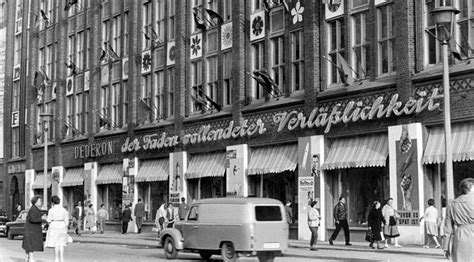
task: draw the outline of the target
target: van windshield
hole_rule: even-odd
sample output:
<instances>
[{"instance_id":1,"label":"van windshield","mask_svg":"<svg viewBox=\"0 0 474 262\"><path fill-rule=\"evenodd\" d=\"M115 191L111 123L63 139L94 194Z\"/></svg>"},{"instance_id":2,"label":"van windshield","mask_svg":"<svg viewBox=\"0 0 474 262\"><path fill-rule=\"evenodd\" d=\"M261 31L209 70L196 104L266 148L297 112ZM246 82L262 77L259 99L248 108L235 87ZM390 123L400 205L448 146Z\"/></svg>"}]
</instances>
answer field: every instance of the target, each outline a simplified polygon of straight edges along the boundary
<instances>
[{"instance_id":1,"label":"van windshield","mask_svg":"<svg viewBox=\"0 0 474 262\"><path fill-rule=\"evenodd\" d=\"M281 210L279 206L255 206L255 210L256 218L257 221L281 221L282 217Z\"/></svg>"}]
</instances>

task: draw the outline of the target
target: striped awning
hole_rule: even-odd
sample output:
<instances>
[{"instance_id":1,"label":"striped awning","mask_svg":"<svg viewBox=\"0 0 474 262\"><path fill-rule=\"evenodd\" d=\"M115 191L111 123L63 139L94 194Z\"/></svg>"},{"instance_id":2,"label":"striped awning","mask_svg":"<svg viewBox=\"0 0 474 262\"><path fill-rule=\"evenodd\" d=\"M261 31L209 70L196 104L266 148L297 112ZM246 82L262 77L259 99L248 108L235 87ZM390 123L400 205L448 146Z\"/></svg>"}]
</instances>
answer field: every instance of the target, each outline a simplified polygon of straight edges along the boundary
<instances>
[{"instance_id":1,"label":"striped awning","mask_svg":"<svg viewBox=\"0 0 474 262\"><path fill-rule=\"evenodd\" d=\"M389 152L388 145L388 136L385 134L380 134L378 135L362 136L349 138L337 139L331 145L328 155L322 168L326 170L351 168L374 167L381 167L386 166L386 160Z\"/></svg>"},{"instance_id":2,"label":"striped awning","mask_svg":"<svg viewBox=\"0 0 474 262\"><path fill-rule=\"evenodd\" d=\"M82 186L84 181L83 175L84 169L82 168L69 168L71 169L67 169L64 177L63 180L60 185L63 187Z\"/></svg>"},{"instance_id":3,"label":"striped awning","mask_svg":"<svg viewBox=\"0 0 474 262\"><path fill-rule=\"evenodd\" d=\"M143 161L141 164L135 179L136 182L147 182L160 181L164 181L168 180L169 172L169 163L168 159L160 159L158 160L151 160Z\"/></svg>"},{"instance_id":4,"label":"striped awning","mask_svg":"<svg viewBox=\"0 0 474 262\"><path fill-rule=\"evenodd\" d=\"M37 173L33 184L32 187L34 189L43 189L44 183L44 173L42 172L38 172L40 173ZM52 173L48 172L47 181L46 180L48 189L50 187L51 187L52 182L51 181L51 174Z\"/></svg>"},{"instance_id":5,"label":"striped awning","mask_svg":"<svg viewBox=\"0 0 474 262\"><path fill-rule=\"evenodd\" d=\"M280 173L286 171L293 171L296 169L298 160L297 155L297 144L292 144L290 145L268 146L265 147L253 148L252 147L250 160L248 170L248 175L252 175L274 173Z\"/></svg>"},{"instance_id":6,"label":"striped awning","mask_svg":"<svg viewBox=\"0 0 474 262\"><path fill-rule=\"evenodd\" d=\"M453 161L457 162L474 160L474 123L469 123L452 125L452 151ZM430 129L427 143L424 151L423 160L423 164L430 164L445 163L445 141L444 126L440 127L435 127Z\"/></svg>"},{"instance_id":7,"label":"striped awning","mask_svg":"<svg viewBox=\"0 0 474 262\"><path fill-rule=\"evenodd\" d=\"M103 165L101 168L96 180L96 184L122 184L123 171L122 170L122 164L112 164L110 165Z\"/></svg>"},{"instance_id":8,"label":"striped awning","mask_svg":"<svg viewBox=\"0 0 474 262\"><path fill-rule=\"evenodd\" d=\"M199 154L193 155L191 159L186 173L185 178L189 179L207 177L220 177L224 176L225 170L225 152L216 152L215 153L203 154Z\"/></svg>"}]
</instances>

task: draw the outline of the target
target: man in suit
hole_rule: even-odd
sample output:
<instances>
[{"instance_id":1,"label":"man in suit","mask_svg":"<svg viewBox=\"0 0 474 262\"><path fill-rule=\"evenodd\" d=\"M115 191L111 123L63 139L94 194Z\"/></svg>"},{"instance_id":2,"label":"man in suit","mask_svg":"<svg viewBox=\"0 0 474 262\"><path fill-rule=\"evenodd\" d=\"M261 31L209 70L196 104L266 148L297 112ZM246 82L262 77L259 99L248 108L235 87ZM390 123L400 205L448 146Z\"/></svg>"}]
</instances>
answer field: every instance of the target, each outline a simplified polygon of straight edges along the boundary
<instances>
[{"instance_id":1,"label":"man in suit","mask_svg":"<svg viewBox=\"0 0 474 262\"><path fill-rule=\"evenodd\" d=\"M123 210L122 217L122 234L123 234L127 233L128 227L128 223L133 220L131 216L131 211L129 207L129 205L125 205L125 209Z\"/></svg>"},{"instance_id":2,"label":"man in suit","mask_svg":"<svg viewBox=\"0 0 474 262\"><path fill-rule=\"evenodd\" d=\"M135 205L134 212L136 220L136 223L139 235L141 232L142 225L144 213L144 205L141 198L139 198L138 201L139 202Z\"/></svg>"},{"instance_id":3,"label":"man in suit","mask_svg":"<svg viewBox=\"0 0 474 262\"><path fill-rule=\"evenodd\" d=\"M189 205L186 202L184 197L182 197L181 200L181 202L178 209L178 216L180 220L184 220L189 209Z\"/></svg>"},{"instance_id":4,"label":"man in suit","mask_svg":"<svg viewBox=\"0 0 474 262\"><path fill-rule=\"evenodd\" d=\"M75 207L72 215L73 219L73 225L75 226L75 230L73 231L77 234L75 235L80 235L80 233L82 222L84 215L83 209L81 201L78 201L76 207Z\"/></svg>"}]
</instances>

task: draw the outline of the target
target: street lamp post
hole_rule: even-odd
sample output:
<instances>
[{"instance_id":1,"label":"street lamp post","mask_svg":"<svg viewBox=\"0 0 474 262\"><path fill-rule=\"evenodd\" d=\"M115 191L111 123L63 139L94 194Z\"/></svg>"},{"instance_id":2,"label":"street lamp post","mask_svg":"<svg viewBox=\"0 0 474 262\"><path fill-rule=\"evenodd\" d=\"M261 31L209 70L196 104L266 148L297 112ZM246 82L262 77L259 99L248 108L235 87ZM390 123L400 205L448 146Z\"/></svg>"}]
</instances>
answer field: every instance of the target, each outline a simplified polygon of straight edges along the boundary
<instances>
[{"instance_id":1,"label":"street lamp post","mask_svg":"<svg viewBox=\"0 0 474 262\"><path fill-rule=\"evenodd\" d=\"M43 209L47 211L47 201L48 203L47 196L47 182L48 174L47 176L48 166L48 123L51 119L53 116L52 114L44 112L46 113L40 113L40 117L43 123L43 127L44 153L44 170L43 191Z\"/></svg>"},{"instance_id":2,"label":"street lamp post","mask_svg":"<svg viewBox=\"0 0 474 262\"><path fill-rule=\"evenodd\" d=\"M446 191L447 199L450 200L454 199L454 189L453 170L451 125L450 104L450 92L449 73L448 50L448 45L449 41L452 36L454 16L460 12L460 11L451 6L443 6L434 9L430 14L435 17L435 21L437 25L437 35L441 45L442 45L443 67L443 78L444 100L444 118L445 140L445 150L446 158L445 156L446 180Z\"/></svg>"}]
</instances>

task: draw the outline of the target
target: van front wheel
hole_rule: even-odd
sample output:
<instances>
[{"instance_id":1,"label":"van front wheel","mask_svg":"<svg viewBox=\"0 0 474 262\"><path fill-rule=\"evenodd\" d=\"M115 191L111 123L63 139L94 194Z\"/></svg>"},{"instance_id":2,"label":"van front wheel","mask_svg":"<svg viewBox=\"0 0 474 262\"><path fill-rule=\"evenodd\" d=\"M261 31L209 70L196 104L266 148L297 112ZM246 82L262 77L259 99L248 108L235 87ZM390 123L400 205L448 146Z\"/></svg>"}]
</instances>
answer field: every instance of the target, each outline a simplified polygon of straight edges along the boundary
<instances>
[{"instance_id":1,"label":"van front wheel","mask_svg":"<svg viewBox=\"0 0 474 262\"><path fill-rule=\"evenodd\" d=\"M223 261L228 262L233 262L237 260L237 254L235 251L234 246L233 244L229 242L226 242L222 244L221 249L221 255L223 259Z\"/></svg>"},{"instance_id":2,"label":"van front wheel","mask_svg":"<svg viewBox=\"0 0 474 262\"><path fill-rule=\"evenodd\" d=\"M262 252L257 255L258 257L259 262L273 262L275 257L275 255L271 252Z\"/></svg>"},{"instance_id":3,"label":"van front wheel","mask_svg":"<svg viewBox=\"0 0 474 262\"><path fill-rule=\"evenodd\" d=\"M167 259L174 259L177 257L178 253L174 241L171 237L167 237L164 242L164 249L165 255Z\"/></svg>"}]
</instances>

